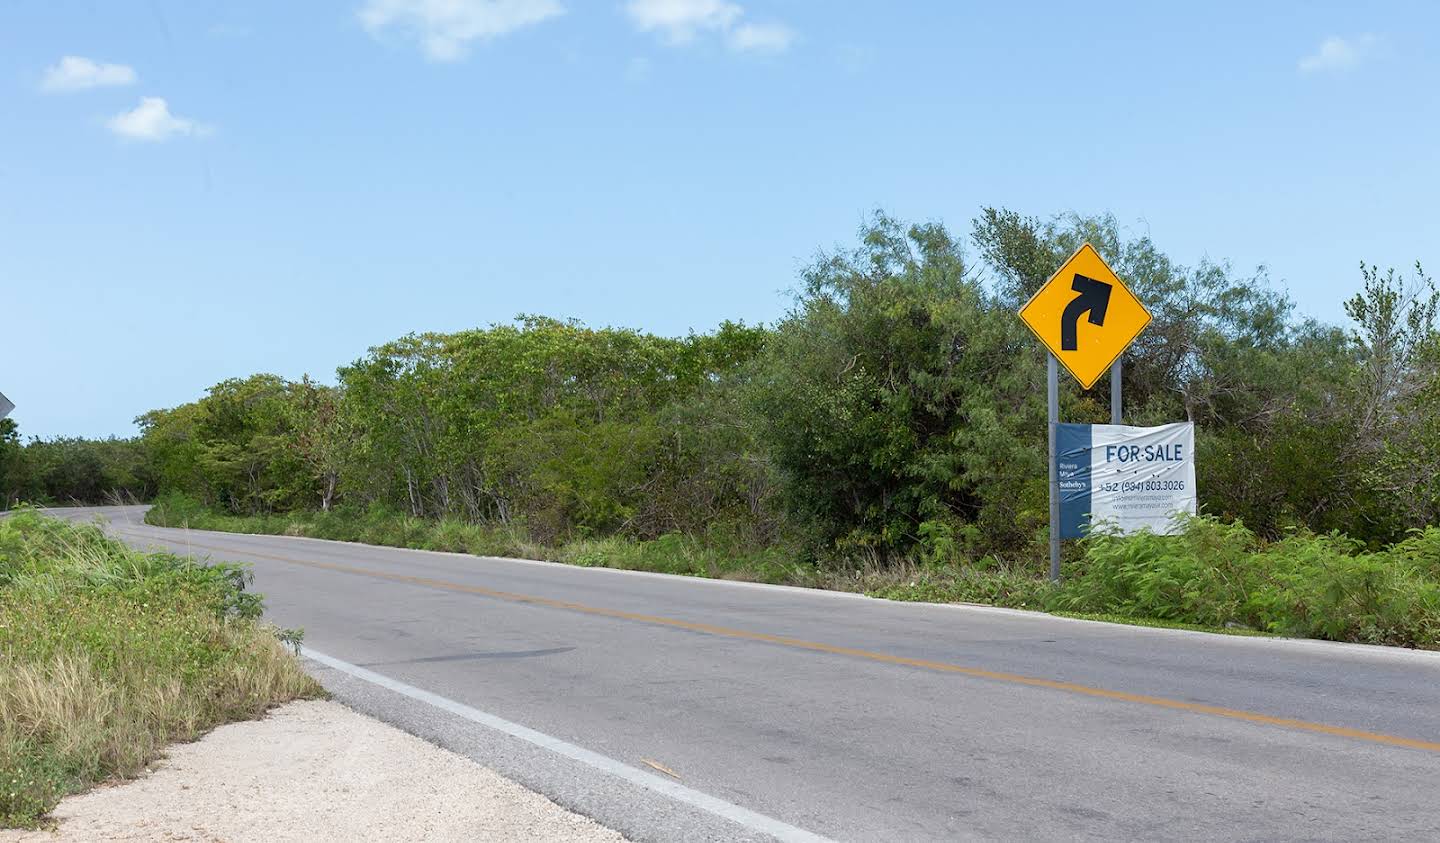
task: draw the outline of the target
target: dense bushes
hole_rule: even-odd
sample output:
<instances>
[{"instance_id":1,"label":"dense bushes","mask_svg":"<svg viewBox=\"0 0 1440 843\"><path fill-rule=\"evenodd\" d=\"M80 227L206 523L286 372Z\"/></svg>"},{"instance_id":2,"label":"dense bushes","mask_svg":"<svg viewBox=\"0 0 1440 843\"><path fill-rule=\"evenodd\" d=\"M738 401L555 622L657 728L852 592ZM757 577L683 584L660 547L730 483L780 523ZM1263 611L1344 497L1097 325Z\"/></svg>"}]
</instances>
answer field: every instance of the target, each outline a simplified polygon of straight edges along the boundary
<instances>
[{"instance_id":1,"label":"dense bushes","mask_svg":"<svg viewBox=\"0 0 1440 843\"><path fill-rule=\"evenodd\" d=\"M260 598L244 589L245 571L232 565L203 566L182 557L134 552L90 526L79 527L21 511L0 521L0 783L0 825L32 825L65 794L111 777L136 775L170 741L192 738L217 724L257 716L273 704L319 692L278 637L258 623Z\"/></svg>"},{"instance_id":2,"label":"dense bushes","mask_svg":"<svg viewBox=\"0 0 1440 843\"><path fill-rule=\"evenodd\" d=\"M378 504L416 516L503 525L522 523L541 541L554 541L581 532L653 536L676 530L701 530L718 520L743 524L762 537L767 529L768 479L749 425L734 414L737 373L757 356L767 334L762 329L727 323L714 333L673 340L613 329L600 330L539 318L527 318L519 325L443 335L412 336L380 347L340 372L339 388L262 376L220 383L200 402L142 416L143 436L163 489L185 493L225 513L250 515L301 508L327 509L339 501L364 509Z\"/></svg>"},{"instance_id":3,"label":"dense bushes","mask_svg":"<svg viewBox=\"0 0 1440 843\"><path fill-rule=\"evenodd\" d=\"M860 249L821 256L804 275L795 311L776 328L751 390L758 425L792 517L800 519L824 547L845 551L862 547L886 555L911 551L927 520L974 526L992 550L1021 551L1046 514L1044 443L1043 370L1020 322L975 279L951 234L936 224L907 230L883 217L866 233Z\"/></svg>"},{"instance_id":4,"label":"dense bushes","mask_svg":"<svg viewBox=\"0 0 1440 843\"><path fill-rule=\"evenodd\" d=\"M1417 531L1391 546L1372 551L1338 533L1316 535L1301 530L1270 542L1240 524L1202 517L1188 520L1181 535L1096 535L1083 540L1060 585L1051 584L1035 572L994 565L993 560L978 564L922 564L871 588L875 594L895 599L942 602L965 601L1135 621L1413 647L1440 648L1440 527Z\"/></svg>"},{"instance_id":5,"label":"dense bushes","mask_svg":"<svg viewBox=\"0 0 1440 843\"><path fill-rule=\"evenodd\" d=\"M102 503L110 500L147 499L156 492L155 479L142 442L138 439L116 439L90 440L71 437L36 439L23 444L13 419L0 419L0 511L19 501L63 505L75 503Z\"/></svg>"},{"instance_id":6,"label":"dense bushes","mask_svg":"<svg viewBox=\"0 0 1440 843\"><path fill-rule=\"evenodd\" d=\"M1151 307L1155 320L1126 357L1126 420L1139 424L1191 419L1197 424L1201 510L1244 523L1267 539L1298 529L1343 533L1376 548L1440 519L1440 345L1435 338L1436 294L1422 271L1413 280L1364 268L1362 292L1346 305L1354 325L1348 331L1294 318L1289 300L1270 288L1262 274L1239 278L1222 265L1176 266L1146 238L1126 240L1112 218L1066 218L1047 223L992 209L975 221L970 238L980 259L971 260L958 236L937 223L907 227L878 215L854 248L823 253L803 272L793 311L771 329L724 322L717 331L674 339L535 317L457 334L415 334L378 347L340 371L334 387L264 375L222 382L199 401L142 416L144 466L159 489L185 494L222 514L253 516L339 507L475 525L550 547L615 535L644 542L675 533L701 539L723 534L730 549L788 549L798 562L840 569L920 558L995 559L1012 568L1043 557L1046 519L1044 356L1014 311L1076 245L1091 240ZM1071 421L1106 421L1106 405L1066 380L1061 411Z\"/></svg>"},{"instance_id":7,"label":"dense bushes","mask_svg":"<svg viewBox=\"0 0 1440 843\"><path fill-rule=\"evenodd\" d=\"M1062 589L1048 600L1049 608L1133 617L1168 619L1214 627L1235 625L1284 635L1433 648L1440 645L1440 528L1431 527L1382 550L1367 551L1357 542L1337 533L1325 535L1297 534L1267 543L1240 523L1224 524L1213 519L1193 519L1180 536L1095 536L1086 540L1084 557L1074 566Z\"/></svg>"}]
</instances>

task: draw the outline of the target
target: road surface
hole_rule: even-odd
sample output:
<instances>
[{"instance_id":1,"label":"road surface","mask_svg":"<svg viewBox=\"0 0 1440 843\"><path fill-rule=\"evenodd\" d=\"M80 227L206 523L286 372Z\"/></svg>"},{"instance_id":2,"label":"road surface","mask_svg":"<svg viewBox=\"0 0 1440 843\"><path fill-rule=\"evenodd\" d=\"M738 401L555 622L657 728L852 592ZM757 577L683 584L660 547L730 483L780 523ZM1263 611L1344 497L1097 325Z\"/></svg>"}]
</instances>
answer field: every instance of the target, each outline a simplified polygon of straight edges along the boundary
<instances>
[{"instance_id":1,"label":"road surface","mask_svg":"<svg viewBox=\"0 0 1440 843\"><path fill-rule=\"evenodd\" d=\"M816 839L863 840L991 839L1064 840L1169 839L1285 840L1440 839L1440 654L1346 645L1234 637L1113 625L977 607L902 604L832 593L281 537L248 536L145 526L140 507L55 510L65 518L104 518L128 543L250 563L273 623L302 628L315 672L343 701L460 752L638 840Z\"/></svg>"}]
</instances>

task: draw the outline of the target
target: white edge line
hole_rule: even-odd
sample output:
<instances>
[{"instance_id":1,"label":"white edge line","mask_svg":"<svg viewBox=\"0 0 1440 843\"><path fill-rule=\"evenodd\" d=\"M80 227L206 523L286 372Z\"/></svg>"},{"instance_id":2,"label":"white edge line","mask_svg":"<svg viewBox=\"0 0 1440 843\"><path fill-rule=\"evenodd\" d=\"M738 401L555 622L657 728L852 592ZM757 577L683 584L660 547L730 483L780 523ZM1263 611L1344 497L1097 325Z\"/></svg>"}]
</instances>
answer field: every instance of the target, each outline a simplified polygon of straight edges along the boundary
<instances>
[{"instance_id":1,"label":"white edge line","mask_svg":"<svg viewBox=\"0 0 1440 843\"><path fill-rule=\"evenodd\" d=\"M596 566L582 566L561 562L387 546L312 537L201 530L188 528L161 528L142 523L145 529L192 532L232 539L236 537L312 542L421 555L592 572L598 576L614 575L658 579L674 582L703 583L707 586L762 590L794 594L819 599L859 600L887 606L925 608L959 612L1002 615L1023 619L1107 628L1115 632L1135 632L1162 637L1201 638L1224 646L1289 649L1320 655L1354 656L1362 659L1410 661L1433 664L1440 660L1440 651L1381 645L1268 635L1245 635L1114 622L1052 614L1048 612L961 602L945 603L894 600L874 597L863 593L800 586L742 581ZM140 536L132 534L133 538L165 540L159 536Z\"/></svg>"},{"instance_id":2,"label":"white edge line","mask_svg":"<svg viewBox=\"0 0 1440 843\"><path fill-rule=\"evenodd\" d=\"M829 843L829 839L650 773L639 770L614 759L447 698L302 646L301 652L304 657L359 679L419 701L571 759L638 786L736 823L750 830L769 835L781 841L801 843Z\"/></svg>"}]
</instances>

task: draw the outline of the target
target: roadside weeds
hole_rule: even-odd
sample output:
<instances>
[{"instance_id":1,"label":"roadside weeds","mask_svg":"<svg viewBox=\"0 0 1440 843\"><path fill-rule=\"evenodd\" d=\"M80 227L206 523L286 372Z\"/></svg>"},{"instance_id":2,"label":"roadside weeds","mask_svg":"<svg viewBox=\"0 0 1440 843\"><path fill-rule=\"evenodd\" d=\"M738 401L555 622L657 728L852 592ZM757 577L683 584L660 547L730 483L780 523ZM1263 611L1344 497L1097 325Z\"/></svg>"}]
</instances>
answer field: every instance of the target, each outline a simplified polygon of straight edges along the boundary
<instances>
[{"instance_id":1,"label":"roadside weeds","mask_svg":"<svg viewBox=\"0 0 1440 843\"><path fill-rule=\"evenodd\" d=\"M900 601L981 604L1134 625L1243 635L1291 637L1440 650L1440 527L1416 532L1389 547L1367 548L1340 534L1315 535L1301 531L1267 541L1240 523L1205 517L1186 519L1177 535L1094 535L1076 544L1062 584L1051 583L1037 567L989 558L967 559L956 549L923 557L876 558L861 552L847 563L807 564L781 547L749 548L721 538L673 533L644 541L622 536L576 537L551 547L534 542L521 527L422 519L381 510L312 512L241 516L218 514L183 496L169 496L146 512L147 524L242 533L296 536L425 550L551 561L577 565L835 590Z\"/></svg>"},{"instance_id":2,"label":"roadside weeds","mask_svg":"<svg viewBox=\"0 0 1440 843\"><path fill-rule=\"evenodd\" d=\"M281 637L296 638L259 622L260 600L245 590L245 570L233 565L203 565L176 555L135 552L91 526L75 526L24 511L0 521L0 826L38 827L60 798L100 783L137 776L170 742L192 740L219 724L258 717L277 704L324 694Z\"/></svg>"}]
</instances>

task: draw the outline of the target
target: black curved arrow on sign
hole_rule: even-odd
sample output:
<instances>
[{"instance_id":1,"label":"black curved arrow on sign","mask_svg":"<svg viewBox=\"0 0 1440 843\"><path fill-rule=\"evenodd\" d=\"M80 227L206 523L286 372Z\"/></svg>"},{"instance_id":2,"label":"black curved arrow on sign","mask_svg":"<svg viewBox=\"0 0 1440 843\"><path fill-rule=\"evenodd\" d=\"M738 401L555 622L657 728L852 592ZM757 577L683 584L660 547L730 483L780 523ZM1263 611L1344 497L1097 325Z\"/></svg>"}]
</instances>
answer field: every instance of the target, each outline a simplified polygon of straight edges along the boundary
<instances>
[{"instance_id":1,"label":"black curved arrow on sign","mask_svg":"<svg viewBox=\"0 0 1440 843\"><path fill-rule=\"evenodd\" d=\"M1112 288L1109 284L1076 273L1071 288L1079 293L1066 307L1062 314L1061 325L1061 349L1069 351L1077 350L1077 324L1081 315L1089 312L1088 321L1094 326L1103 326Z\"/></svg>"}]
</instances>

